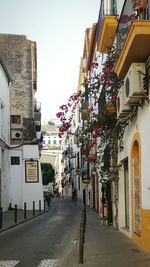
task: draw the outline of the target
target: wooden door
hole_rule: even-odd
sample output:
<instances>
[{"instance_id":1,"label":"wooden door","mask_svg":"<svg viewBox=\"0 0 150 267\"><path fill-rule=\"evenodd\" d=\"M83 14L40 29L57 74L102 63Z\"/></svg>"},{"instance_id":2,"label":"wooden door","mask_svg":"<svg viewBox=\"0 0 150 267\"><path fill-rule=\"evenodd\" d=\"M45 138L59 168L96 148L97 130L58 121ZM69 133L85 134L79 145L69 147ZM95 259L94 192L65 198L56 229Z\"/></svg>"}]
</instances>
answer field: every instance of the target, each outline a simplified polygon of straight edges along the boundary
<instances>
[{"instance_id":1,"label":"wooden door","mask_svg":"<svg viewBox=\"0 0 150 267\"><path fill-rule=\"evenodd\" d=\"M141 234L141 228L140 211L140 178L139 163L139 159L138 154L133 160L133 222L134 232L138 235L140 236Z\"/></svg>"}]
</instances>

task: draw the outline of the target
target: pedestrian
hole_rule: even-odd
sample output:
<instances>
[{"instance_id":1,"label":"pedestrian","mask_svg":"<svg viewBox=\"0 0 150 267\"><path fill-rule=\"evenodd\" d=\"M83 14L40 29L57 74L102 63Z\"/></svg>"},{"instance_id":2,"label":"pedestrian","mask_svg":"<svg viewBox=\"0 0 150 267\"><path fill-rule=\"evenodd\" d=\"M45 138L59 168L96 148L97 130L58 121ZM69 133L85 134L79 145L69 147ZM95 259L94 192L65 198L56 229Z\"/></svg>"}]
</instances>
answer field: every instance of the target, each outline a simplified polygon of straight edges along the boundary
<instances>
[{"instance_id":1,"label":"pedestrian","mask_svg":"<svg viewBox=\"0 0 150 267\"><path fill-rule=\"evenodd\" d=\"M48 207L50 206L51 197L50 194L46 194L45 198L47 203Z\"/></svg>"}]
</instances>

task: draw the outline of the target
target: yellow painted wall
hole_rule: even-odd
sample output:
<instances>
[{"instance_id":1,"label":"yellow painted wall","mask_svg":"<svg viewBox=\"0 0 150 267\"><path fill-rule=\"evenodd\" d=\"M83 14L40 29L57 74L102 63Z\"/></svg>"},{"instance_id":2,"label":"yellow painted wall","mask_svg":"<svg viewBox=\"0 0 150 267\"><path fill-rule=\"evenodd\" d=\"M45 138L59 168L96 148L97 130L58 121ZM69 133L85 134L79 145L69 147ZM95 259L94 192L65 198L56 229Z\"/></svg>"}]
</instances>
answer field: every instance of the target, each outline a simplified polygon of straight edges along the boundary
<instances>
[{"instance_id":1,"label":"yellow painted wall","mask_svg":"<svg viewBox=\"0 0 150 267\"><path fill-rule=\"evenodd\" d=\"M138 245L144 250L150 253L150 210L147 210L141 209L141 237L140 237L133 232L132 237L133 241Z\"/></svg>"},{"instance_id":2,"label":"yellow painted wall","mask_svg":"<svg viewBox=\"0 0 150 267\"><path fill-rule=\"evenodd\" d=\"M134 148L133 144L134 144L136 140L139 146L139 161L140 165L139 168L140 174L139 172L140 178L140 193L141 199L140 204L141 208L140 212L141 228L141 236L138 236L138 235L134 233L133 218L133 201L132 204L132 238L135 243L144 250L150 253L150 210L143 209L142 206L142 178L141 169L142 165L141 150L141 141L140 134L138 133L136 133L133 138L131 146L131 160L130 164L132 164L132 160L136 153L136 148ZM131 169L131 190L133 193L133 177L132 166ZM131 197L132 199L132 195L131 193Z\"/></svg>"}]
</instances>

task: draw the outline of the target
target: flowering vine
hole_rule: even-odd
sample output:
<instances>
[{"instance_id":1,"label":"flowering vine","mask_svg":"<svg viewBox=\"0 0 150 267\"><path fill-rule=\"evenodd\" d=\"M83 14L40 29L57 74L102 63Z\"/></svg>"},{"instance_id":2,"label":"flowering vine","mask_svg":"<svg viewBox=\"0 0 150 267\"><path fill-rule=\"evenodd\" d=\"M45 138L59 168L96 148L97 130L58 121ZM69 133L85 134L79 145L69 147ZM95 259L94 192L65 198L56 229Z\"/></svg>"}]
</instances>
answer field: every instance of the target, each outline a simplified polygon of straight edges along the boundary
<instances>
[{"instance_id":1,"label":"flowering vine","mask_svg":"<svg viewBox=\"0 0 150 267\"><path fill-rule=\"evenodd\" d=\"M70 96L67 104L62 104L59 108L61 111L56 114L57 118L62 122L59 128L59 136L61 137L71 126L71 121L73 117L73 112L71 112L71 107L76 107L77 103L80 103L81 110L87 109L89 114L89 119L84 124L83 135L81 135L85 141L84 135L90 130L92 134L91 140L91 144L88 144L89 147L92 144L94 144L97 137L97 135L101 135L103 139L107 139L107 137L109 141L114 130L114 126L118 131L119 126L116 126L117 119L116 118L116 112L108 111L104 109L101 117L96 115L95 109L99 101L99 97L101 93L102 88L105 90L106 103L112 103L116 107L116 102L118 91L122 83L123 82L119 79L114 71L115 61L115 55L116 57L114 46L110 51L103 65L102 71L98 73L98 64L97 59L93 62L91 68L94 75L88 78L86 76L84 79L84 84L83 82L84 89L82 92L76 94L76 93ZM95 125L98 125L99 129L97 134L94 129ZM92 101L90 105L89 104L90 98Z\"/></svg>"},{"instance_id":2,"label":"flowering vine","mask_svg":"<svg viewBox=\"0 0 150 267\"><path fill-rule=\"evenodd\" d=\"M59 107L59 108L61 111L56 114L57 118L59 118L59 119L61 123L61 125L59 127L59 137L62 138L62 137L65 131L66 132L71 126L71 122L73 115L73 113L69 114L71 115L68 114L71 106L74 104L74 108L73 106L74 109L77 104L80 94L81 93L75 93L69 97L68 102L67 104L64 104Z\"/></svg>"}]
</instances>

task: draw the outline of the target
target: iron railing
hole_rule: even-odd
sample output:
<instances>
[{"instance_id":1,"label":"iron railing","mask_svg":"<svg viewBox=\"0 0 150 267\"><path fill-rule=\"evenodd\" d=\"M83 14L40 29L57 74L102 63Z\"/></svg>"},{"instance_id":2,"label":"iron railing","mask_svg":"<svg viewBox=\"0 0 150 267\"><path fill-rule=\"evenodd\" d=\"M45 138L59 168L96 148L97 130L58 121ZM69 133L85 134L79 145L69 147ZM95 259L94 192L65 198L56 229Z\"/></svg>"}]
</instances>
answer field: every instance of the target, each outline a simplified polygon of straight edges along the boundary
<instances>
[{"instance_id":1,"label":"iron railing","mask_svg":"<svg viewBox=\"0 0 150 267\"><path fill-rule=\"evenodd\" d=\"M116 32L116 58L117 60L122 49L129 30L133 21L136 20L149 20L150 18L150 0L147 0L147 4L146 8L142 9L141 11L135 10L134 9L135 2L137 2L137 0L133 1L125 0L120 17L118 25Z\"/></svg>"},{"instance_id":2,"label":"iron railing","mask_svg":"<svg viewBox=\"0 0 150 267\"><path fill-rule=\"evenodd\" d=\"M106 91L104 87L103 87L100 94L98 102L98 113L100 114L104 111L104 107L106 103Z\"/></svg>"},{"instance_id":3,"label":"iron railing","mask_svg":"<svg viewBox=\"0 0 150 267\"><path fill-rule=\"evenodd\" d=\"M111 3L111 4L108 8L106 5L106 0L104 1L105 0L101 0L100 10L99 13L97 25L96 34L96 40L98 40L99 36L99 35L101 28L103 17L104 16L117 16L117 5L116 0L112 0Z\"/></svg>"}]
</instances>

